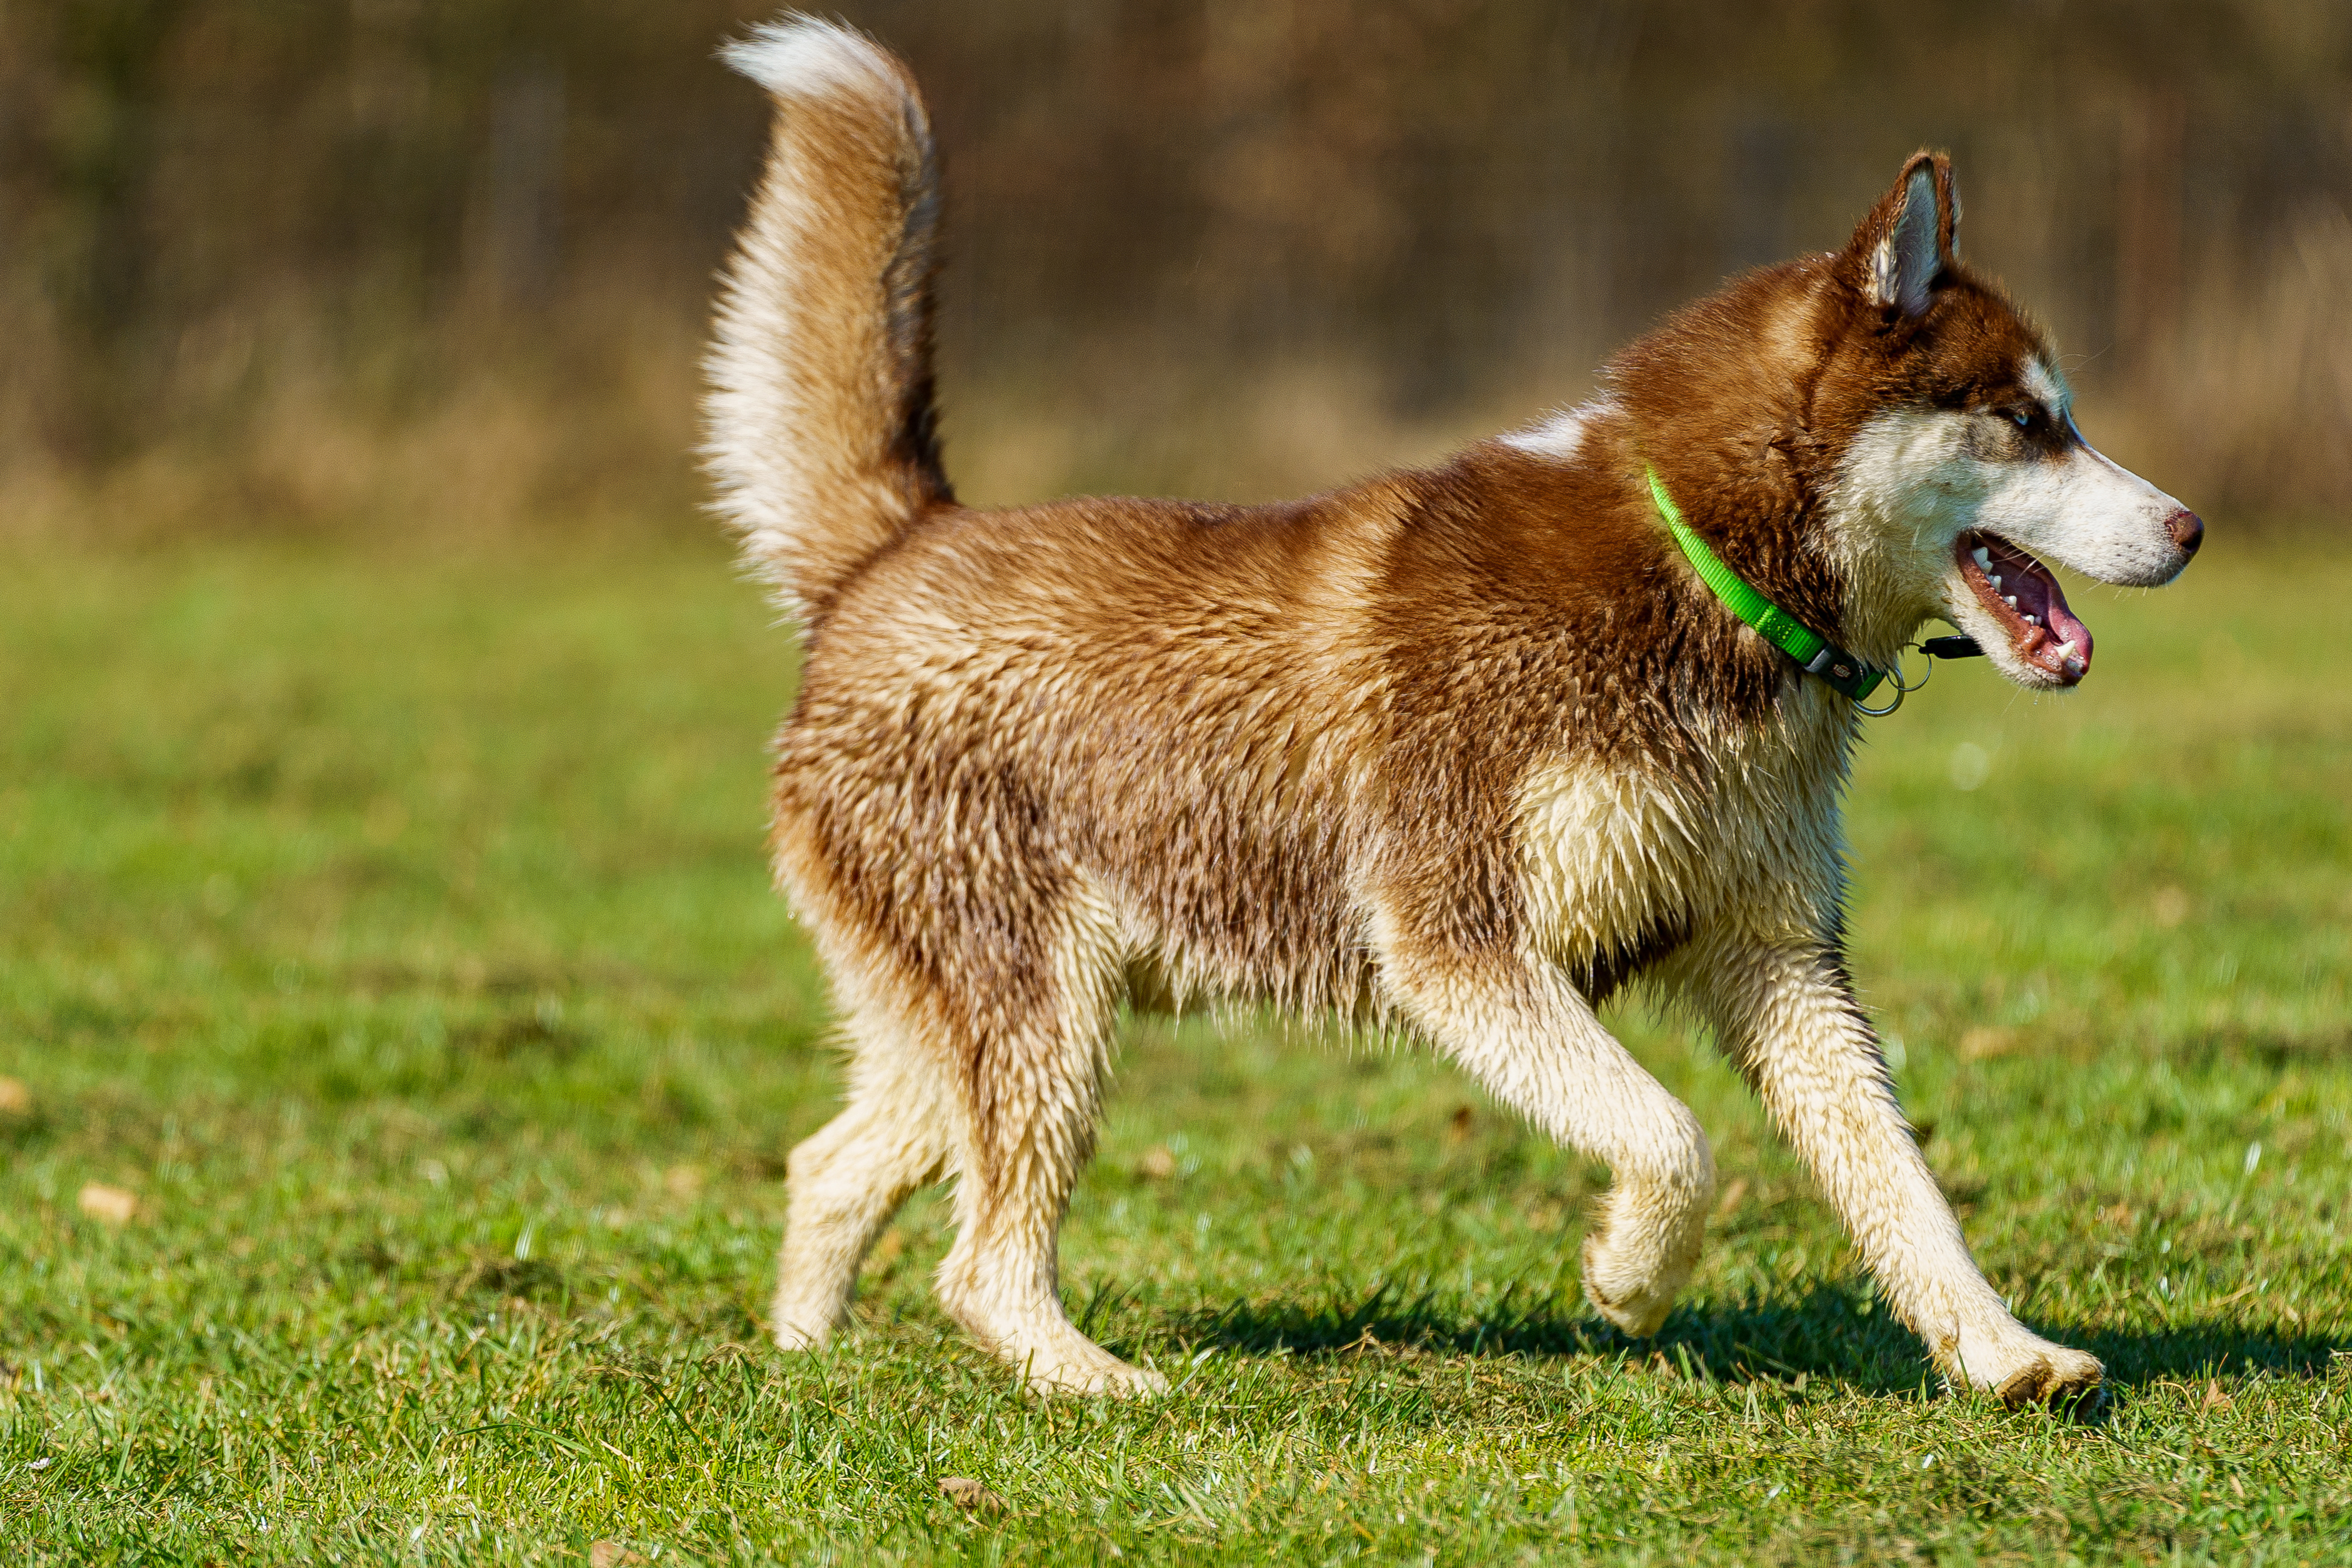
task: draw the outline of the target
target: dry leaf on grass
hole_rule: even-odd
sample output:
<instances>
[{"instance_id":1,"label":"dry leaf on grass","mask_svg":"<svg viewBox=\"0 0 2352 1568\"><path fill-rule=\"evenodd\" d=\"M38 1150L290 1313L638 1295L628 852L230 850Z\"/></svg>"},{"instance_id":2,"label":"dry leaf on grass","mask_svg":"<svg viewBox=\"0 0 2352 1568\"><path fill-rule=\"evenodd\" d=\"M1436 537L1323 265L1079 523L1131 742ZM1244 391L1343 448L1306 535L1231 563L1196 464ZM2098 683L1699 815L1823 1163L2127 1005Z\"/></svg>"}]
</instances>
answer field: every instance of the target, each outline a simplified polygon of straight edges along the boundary
<instances>
[{"instance_id":1,"label":"dry leaf on grass","mask_svg":"<svg viewBox=\"0 0 2352 1568\"><path fill-rule=\"evenodd\" d=\"M1006 1506L1003 1499L975 1479L964 1477L944 1477L938 1481L940 1490L961 1508L972 1512L994 1514L1005 1511Z\"/></svg>"},{"instance_id":2,"label":"dry leaf on grass","mask_svg":"<svg viewBox=\"0 0 2352 1568\"><path fill-rule=\"evenodd\" d=\"M908 1240L903 1230L894 1225L887 1230L871 1250L867 1260L869 1264L886 1271L907 1251Z\"/></svg>"},{"instance_id":3,"label":"dry leaf on grass","mask_svg":"<svg viewBox=\"0 0 2352 1568\"><path fill-rule=\"evenodd\" d=\"M2004 1057L2015 1051L2023 1043L2020 1032L2010 1028L1979 1025L1966 1031L1959 1041L1958 1055L1965 1061L1974 1062Z\"/></svg>"},{"instance_id":4,"label":"dry leaf on grass","mask_svg":"<svg viewBox=\"0 0 2352 1568\"><path fill-rule=\"evenodd\" d=\"M609 1540L597 1540L589 1548L589 1561L592 1568L626 1568L647 1563L649 1560L618 1542Z\"/></svg>"},{"instance_id":5,"label":"dry leaf on grass","mask_svg":"<svg viewBox=\"0 0 2352 1568\"><path fill-rule=\"evenodd\" d=\"M2201 1409L2208 1410L2230 1407L2234 1402L2233 1398L2220 1388L2217 1380L2209 1378L2209 1383L2201 1403Z\"/></svg>"},{"instance_id":6,"label":"dry leaf on grass","mask_svg":"<svg viewBox=\"0 0 2352 1568\"><path fill-rule=\"evenodd\" d=\"M1722 1191L1716 1206L1716 1213L1719 1215L1727 1215L1736 1212L1748 1193L1748 1183L1746 1177L1742 1176L1734 1178Z\"/></svg>"},{"instance_id":7,"label":"dry leaf on grass","mask_svg":"<svg viewBox=\"0 0 2352 1568\"><path fill-rule=\"evenodd\" d=\"M1163 1180L1175 1175L1178 1166L1173 1153L1164 1146L1156 1146L1144 1153L1138 1161L1135 1168L1138 1173L1149 1179Z\"/></svg>"},{"instance_id":8,"label":"dry leaf on grass","mask_svg":"<svg viewBox=\"0 0 2352 1568\"><path fill-rule=\"evenodd\" d=\"M134 1194L125 1189L102 1184L93 1183L82 1186L78 1196L78 1206L83 1214L110 1225L122 1225L130 1221L137 1213L139 1201Z\"/></svg>"},{"instance_id":9,"label":"dry leaf on grass","mask_svg":"<svg viewBox=\"0 0 2352 1568\"><path fill-rule=\"evenodd\" d=\"M33 1108L33 1100L28 1086L16 1078L0 1077L0 1116L22 1117L29 1115Z\"/></svg>"}]
</instances>

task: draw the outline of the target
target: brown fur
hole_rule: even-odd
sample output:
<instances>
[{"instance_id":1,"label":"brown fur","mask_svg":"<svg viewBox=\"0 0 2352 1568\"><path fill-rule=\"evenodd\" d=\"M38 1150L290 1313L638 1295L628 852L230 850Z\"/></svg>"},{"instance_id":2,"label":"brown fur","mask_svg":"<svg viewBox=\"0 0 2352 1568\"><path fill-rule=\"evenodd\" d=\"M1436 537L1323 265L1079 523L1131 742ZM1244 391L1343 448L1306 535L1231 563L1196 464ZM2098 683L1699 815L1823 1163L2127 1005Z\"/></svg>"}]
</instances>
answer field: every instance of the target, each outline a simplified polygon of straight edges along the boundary
<instances>
[{"instance_id":1,"label":"brown fur","mask_svg":"<svg viewBox=\"0 0 2352 1568\"><path fill-rule=\"evenodd\" d=\"M1646 463L1726 561L1805 623L1883 661L1927 609L1869 602L1868 563L1827 521L1846 450L1878 414L1995 398L2045 346L2002 297L1953 257L1957 208L1944 159L1915 158L1842 251L1755 272L1619 354L1571 451L1486 441L1445 464L1272 507L1094 498L983 514L952 502L932 444L928 353L928 136L904 70L854 35L799 22L766 33L747 66L778 93L780 126L723 321L713 448L752 552L806 620L808 658L775 761L775 866L835 977L856 1049L849 1109L795 1155L777 1332L788 1345L820 1342L844 1307L859 1253L907 1189L957 1172L959 1237L940 1277L950 1310L1043 1384L1137 1388L1152 1381L1078 1337L1054 1299L1054 1232L1093 1134L1106 1031L1119 996L1234 995L1386 1023L1428 1037L1552 1131L1612 1162L1621 1179L1586 1247L1587 1290L1617 1322L1648 1332L1695 1257L1713 1167L1696 1124L1600 1029L1591 1007L1641 976L1696 1005L1823 1178L1895 1302L1955 1375L2036 1394L2096 1381L2097 1363L2027 1334L1984 1286L1905 1131L1843 967L1836 800L1855 722L1851 707L1738 622L1683 561L1648 499ZM793 395L765 427L723 399L762 385L769 358ZM814 326L763 341L760 302ZM788 468L766 509L762 461Z\"/></svg>"}]
</instances>

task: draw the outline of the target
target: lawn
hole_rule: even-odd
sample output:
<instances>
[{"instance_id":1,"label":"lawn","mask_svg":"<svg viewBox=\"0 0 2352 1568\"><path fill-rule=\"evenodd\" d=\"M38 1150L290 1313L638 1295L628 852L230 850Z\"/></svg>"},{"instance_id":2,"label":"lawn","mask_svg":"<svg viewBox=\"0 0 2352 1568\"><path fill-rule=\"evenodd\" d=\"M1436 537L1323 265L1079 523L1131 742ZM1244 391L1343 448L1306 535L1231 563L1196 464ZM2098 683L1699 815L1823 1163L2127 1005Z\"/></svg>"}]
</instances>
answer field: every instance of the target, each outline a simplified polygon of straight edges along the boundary
<instances>
[{"instance_id":1,"label":"lawn","mask_svg":"<svg viewBox=\"0 0 2352 1568\"><path fill-rule=\"evenodd\" d=\"M1834 1221L1706 1042L1629 1005L1614 1022L1711 1131L1725 1186L1706 1262L1659 1340L1625 1342L1581 1305L1574 1245L1601 1173L1544 1143L1425 1056L1333 1049L1265 1021L1128 1027L1108 1123L1065 1234L1065 1296L1098 1338L1178 1380L1160 1403L1038 1402L957 1337L928 1295L947 1207L919 1197L868 1262L858 1329L823 1356L786 1359L761 1336L787 1149L827 1117L837 1079L819 974L763 874L762 743L792 690L788 640L714 547L487 550L457 560L259 548L0 560L0 1536L10 1562L2352 1562L2352 551L2242 545L2224 531L2183 584L2158 595L2082 589L2098 667L2079 695L2035 701L1961 663L1871 731L1853 795L1855 964L1910 1110L1985 1266L2027 1321L2106 1359L2108 1395L2082 1420L1943 1394L1858 1273ZM987 1489L972 1508L941 1491L950 1476Z\"/></svg>"}]
</instances>

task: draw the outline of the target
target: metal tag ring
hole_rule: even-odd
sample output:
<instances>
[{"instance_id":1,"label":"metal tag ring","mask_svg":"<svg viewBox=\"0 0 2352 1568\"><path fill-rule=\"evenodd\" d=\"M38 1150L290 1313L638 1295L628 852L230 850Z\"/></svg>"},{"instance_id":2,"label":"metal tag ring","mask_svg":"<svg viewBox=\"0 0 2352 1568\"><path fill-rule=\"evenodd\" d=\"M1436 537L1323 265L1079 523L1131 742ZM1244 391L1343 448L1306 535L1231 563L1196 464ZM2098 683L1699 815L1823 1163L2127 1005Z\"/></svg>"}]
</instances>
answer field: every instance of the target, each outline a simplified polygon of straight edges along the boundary
<instances>
[{"instance_id":1,"label":"metal tag ring","mask_svg":"<svg viewBox=\"0 0 2352 1568\"><path fill-rule=\"evenodd\" d=\"M1886 672L1889 681L1895 686L1896 694L1894 701L1885 707L1874 709L1863 705L1858 700L1854 706L1864 715L1874 717L1885 716L1897 710L1909 693L1924 689L1932 679L1935 664L1933 655L1927 656L1927 669L1917 683L1906 683L1904 679L1898 653L1895 666ZM1920 647L1915 643L1906 645L1906 649Z\"/></svg>"}]
</instances>

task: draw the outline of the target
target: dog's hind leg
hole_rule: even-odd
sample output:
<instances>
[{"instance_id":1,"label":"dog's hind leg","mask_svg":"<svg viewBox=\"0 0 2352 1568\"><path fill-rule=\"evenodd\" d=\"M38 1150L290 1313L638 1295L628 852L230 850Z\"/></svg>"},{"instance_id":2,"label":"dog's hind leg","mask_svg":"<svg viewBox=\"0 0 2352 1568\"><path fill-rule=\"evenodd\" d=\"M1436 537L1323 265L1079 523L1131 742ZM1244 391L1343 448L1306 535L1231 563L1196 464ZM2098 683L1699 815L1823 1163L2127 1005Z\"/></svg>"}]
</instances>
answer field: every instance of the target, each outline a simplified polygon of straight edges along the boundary
<instances>
[{"instance_id":1,"label":"dog's hind leg","mask_svg":"<svg viewBox=\"0 0 2352 1568\"><path fill-rule=\"evenodd\" d=\"M946 1063L925 1054L902 1020L870 1006L856 1010L848 1026L856 1046L848 1105L819 1131L794 1148L787 1162L787 1219L771 1325L776 1339L787 1350L822 1345L848 1310L860 1261L887 1219L913 1190L939 1176L951 1152L952 1100Z\"/></svg>"},{"instance_id":2,"label":"dog's hind leg","mask_svg":"<svg viewBox=\"0 0 2352 1568\"><path fill-rule=\"evenodd\" d=\"M956 1208L958 1236L938 1276L943 1306L975 1337L1040 1388L1134 1394L1165 1388L1165 1378L1116 1358L1083 1335L1066 1315L1057 1290L1057 1236L1076 1176L1092 1152L1105 1054L1125 957L1109 911L1081 894L1066 891L1010 972L1001 972L971 1015L970 1093L963 1098Z\"/></svg>"},{"instance_id":3,"label":"dog's hind leg","mask_svg":"<svg viewBox=\"0 0 2352 1568\"><path fill-rule=\"evenodd\" d=\"M1540 960L1496 953L1471 954L1433 946L1391 944L1382 956L1381 983L1391 1001L1496 1096L1560 1142L1608 1164L1614 1179L1583 1245L1583 1281L1588 1297L1604 1316L1633 1335L1654 1333L1697 1260L1714 1188L1712 1152L1695 1117L1611 1036L1565 975Z\"/></svg>"}]
</instances>

